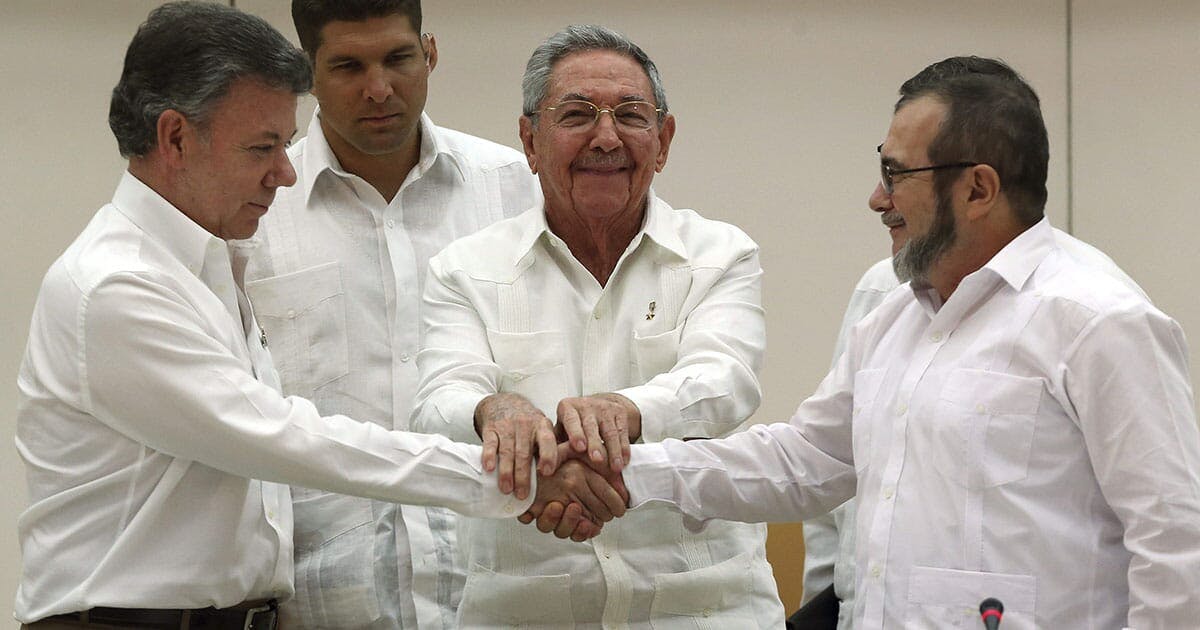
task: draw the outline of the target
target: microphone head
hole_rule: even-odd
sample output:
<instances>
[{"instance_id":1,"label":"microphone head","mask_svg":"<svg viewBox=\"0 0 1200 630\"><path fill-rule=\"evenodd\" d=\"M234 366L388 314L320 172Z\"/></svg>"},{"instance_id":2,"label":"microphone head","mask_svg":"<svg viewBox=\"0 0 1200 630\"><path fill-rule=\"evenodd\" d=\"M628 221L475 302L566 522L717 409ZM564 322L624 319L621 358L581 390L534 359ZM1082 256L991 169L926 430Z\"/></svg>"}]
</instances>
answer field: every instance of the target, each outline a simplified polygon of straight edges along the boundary
<instances>
[{"instance_id":1,"label":"microphone head","mask_svg":"<svg viewBox=\"0 0 1200 630\"><path fill-rule=\"evenodd\" d=\"M990 611L994 611L997 613L1003 613L1004 608L1002 602L995 598L989 597L982 601L979 608L981 615Z\"/></svg>"}]
</instances>

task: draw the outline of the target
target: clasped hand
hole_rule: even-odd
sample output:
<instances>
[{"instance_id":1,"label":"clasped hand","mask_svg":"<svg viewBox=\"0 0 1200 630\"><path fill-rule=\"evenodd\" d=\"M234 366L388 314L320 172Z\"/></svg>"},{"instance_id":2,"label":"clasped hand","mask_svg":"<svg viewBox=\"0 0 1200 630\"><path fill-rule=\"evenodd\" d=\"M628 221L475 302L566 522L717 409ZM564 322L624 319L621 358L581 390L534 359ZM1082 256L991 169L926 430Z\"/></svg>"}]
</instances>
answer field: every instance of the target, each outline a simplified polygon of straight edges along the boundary
<instances>
[{"instance_id":1,"label":"clasped hand","mask_svg":"<svg viewBox=\"0 0 1200 630\"><path fill-rule=\"evenodd\" d=\"M538 488L534 503L519 519L524 523L536 521L539 530L575 540L584 540L599 533L604 522L623 515L629 497L619 475L630 455L630 442L640 437L641 417L637 406L623 396L609 393L563 399L557 406L557 427L523 396L513 393L500 393L485 397L475 409L475 427L483 442L482 465L487 472L496 471L500 490L522 499L528 496L531 483L530 472L535 454L538 461Z\"/></svg>"}]
</instances>

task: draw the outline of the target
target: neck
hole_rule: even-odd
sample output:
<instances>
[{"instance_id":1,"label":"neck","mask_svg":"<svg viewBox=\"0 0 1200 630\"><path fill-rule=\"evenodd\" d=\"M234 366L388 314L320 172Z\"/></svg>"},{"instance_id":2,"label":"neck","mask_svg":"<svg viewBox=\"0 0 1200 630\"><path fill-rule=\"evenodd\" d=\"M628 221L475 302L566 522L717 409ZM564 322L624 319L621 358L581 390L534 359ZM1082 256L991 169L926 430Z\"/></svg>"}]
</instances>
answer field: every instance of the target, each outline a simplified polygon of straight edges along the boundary
<instances>
[{"instance_id":1,"label":"neck","mask_svg":"<svg viewBox=\"0 0 1200 630\"><path fill-rule=\"evenodd\" d=\"M601 286L605 287L621 256L641 228L645 214L645 202L637 211L626 211L598 219L588 219L573 211L560 212L547 207L546 214L550 229L566 243L573 256L588 270Z\"/></svg>"},{"instance_id":2,"label":"neck","mask_svg":"<svg viewBox=\"0 0 1200 630\"><path fill-rule=\"evenodd\" d=\"M364 153L351 145L322 121L321 125L325 138L342 169L361 178L377 190L386 202L390 203L411 171L419 161L421 134L418 128L411 139L398 150L383 154L375 155Z\"/></svg>"}]
</instances>

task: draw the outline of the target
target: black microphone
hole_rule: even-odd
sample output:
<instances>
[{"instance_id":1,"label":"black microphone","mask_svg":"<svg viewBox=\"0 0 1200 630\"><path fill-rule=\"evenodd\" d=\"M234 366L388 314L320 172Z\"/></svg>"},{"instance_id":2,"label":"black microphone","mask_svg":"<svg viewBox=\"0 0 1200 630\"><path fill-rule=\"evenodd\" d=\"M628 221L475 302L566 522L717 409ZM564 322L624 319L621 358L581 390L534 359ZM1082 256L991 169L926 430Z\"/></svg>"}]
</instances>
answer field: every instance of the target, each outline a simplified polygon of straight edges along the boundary
<instances>
[{"instance_id":1,"label":"black microphone","mask_svg":"<svg viewBox=\"0 0 1200 630\"><path fill-rule=\"evenodd\" d=\"M1001 621L1004 608L1002 603L998 599L989 597L982 601L979 608L984 627L988 630L998 630Z\"/></svg>"}]
</instances>

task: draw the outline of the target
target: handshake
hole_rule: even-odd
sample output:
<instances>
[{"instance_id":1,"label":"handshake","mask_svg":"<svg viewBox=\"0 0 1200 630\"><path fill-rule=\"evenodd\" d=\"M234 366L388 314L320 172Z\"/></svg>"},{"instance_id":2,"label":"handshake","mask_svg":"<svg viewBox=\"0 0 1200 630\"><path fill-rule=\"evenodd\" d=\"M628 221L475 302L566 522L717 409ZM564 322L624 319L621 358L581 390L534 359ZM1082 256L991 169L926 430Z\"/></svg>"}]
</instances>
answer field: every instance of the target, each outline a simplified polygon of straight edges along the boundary
<instances>
[{"instance_id":1,"label":"handshake","mask_svg":"<svg viewBox=\"0 0 1200 630\"><path fill-rule=\"evenodd\" d=\"M606 393L562 399L557 406L557 426L525 397L515 393L497 393L484 398L475 409L475 428L483 443L482 465L487 472L496 471L500 490L523 500L530 494L532 463L536 455L538 481L534 503L518 519L523 523L536 522L538 530L577 541L587 540L600 533L603 523L624 514L629 498L620 473L630 456L630 443L641 436L641 414L636 405L620 394Z\"/></svg>"}]
</instances>

